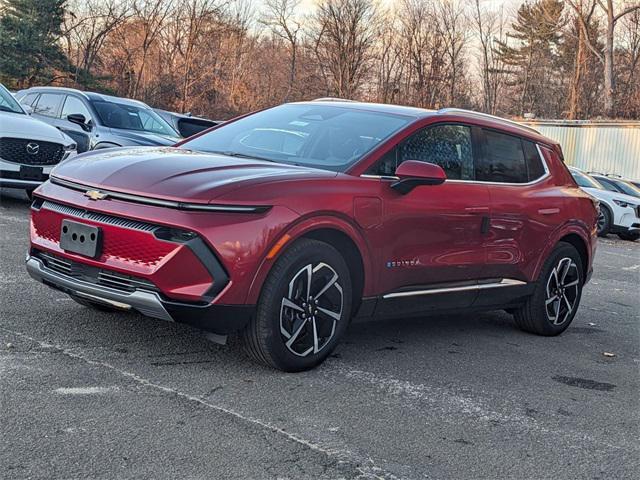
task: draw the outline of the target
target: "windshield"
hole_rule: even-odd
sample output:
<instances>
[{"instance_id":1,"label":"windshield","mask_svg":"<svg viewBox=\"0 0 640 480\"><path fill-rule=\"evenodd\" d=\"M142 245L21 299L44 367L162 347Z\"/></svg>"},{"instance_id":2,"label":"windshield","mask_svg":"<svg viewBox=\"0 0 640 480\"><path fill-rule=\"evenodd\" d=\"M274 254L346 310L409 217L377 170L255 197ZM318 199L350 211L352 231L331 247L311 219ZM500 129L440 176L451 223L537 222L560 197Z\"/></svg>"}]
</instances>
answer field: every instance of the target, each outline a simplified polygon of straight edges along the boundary
<instances>
[{"instance_id":1,"label":"windshield","mask_svg":"<svg viewBox=\"0 0 640 480\"><path fill-rule=\"evenodd\" d=\"M150 108L140 107L121 103L102 101L91 102L95 108L102 123L109 128L114 128L139 131L174 137L178 136L177 132L164 120Z\"/></svg>"},{"instance_id":2,"label":"windshield","mask_svg":"<svg viewBox=\"0 0 640 480\"><path fill-rule=\"evenodd\" d=\"M230 155L244 156L278 162L315 167L335 171L344 171L387 138L413 120L413 117L366 111L317 103L317 105L301 104L286 104L257 113L227 124L183 144L183 148Z\"/></svg>"},{"instance_id":3,"label":"windshield","mask_svg":"<svg viewBox=\"0 0 640 480\"><path fill-rule=\"evenodd\" d=\"M0 111L10 112L14 113L25 114L24 110L21 107L10 92L2 85L0 83Z\"/></svg>"},{"instance_id":4,"label":"windshield","mask_svg":"<svg viewBox=\"0 0 640 480\"><path fill-rule=\"evenodd\" d=\"M604 189L601 184L591 177L581 172L576 171L572 169L571 173L573 177L576 182L580 187L589 188L594 188L602 190Z\"/></svg>"},{"instance_id":5,"label":"windshield","mask_svg":"<svg viewBox=\"0 0 640 480\"><path fill-rule=\"evenodd\" d=\"M622 193L636 197L640 197L640 189L636 187L632 184L623 180L613 179L612 181L618 186Z\"/></svg>"}]
</instances>

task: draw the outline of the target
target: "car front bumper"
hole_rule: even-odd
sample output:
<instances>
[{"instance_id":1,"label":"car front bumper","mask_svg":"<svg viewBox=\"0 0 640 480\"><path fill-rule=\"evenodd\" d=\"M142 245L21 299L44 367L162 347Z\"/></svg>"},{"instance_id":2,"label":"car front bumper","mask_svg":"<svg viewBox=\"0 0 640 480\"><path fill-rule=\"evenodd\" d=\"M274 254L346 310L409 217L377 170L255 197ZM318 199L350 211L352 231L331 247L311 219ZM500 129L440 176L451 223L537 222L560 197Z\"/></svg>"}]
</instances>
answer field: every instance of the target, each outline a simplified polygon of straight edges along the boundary
<instances>
[{"instance_id":1,"label":"car front bumper","mask_svg":"<svg viewBox=\"0 0 640 480\"><path fill-rule=\"evenodd\" d=\"M0 187L24 189L32 189L37 187L47 180L51 171L56 166L42 166L42 177L39 179L25 179L20 176L20 168L22 164L7 161L3 159L0 159Z\"/></svg>"},{"instance_id":2,"label":"car front bumper","mask_svg":"<svg viewBox=\"0 0 640 480\"><path fill-rule=\"evenodd\" d=\"M109 306L123 311L134 310L146 316L167 321L174 321L187 324L197 328L218 334L225 335L240 330L247 324L254 312L254 306L244 305L191 304L171 301L165 299L157 292L138 289L132 292L126 292L81 280L72 276L63 274L47 267L41 259L31 255L26 256L26 269L30 276L36 280L50 287L91 302Z\"/></svg>"}]
</instances>

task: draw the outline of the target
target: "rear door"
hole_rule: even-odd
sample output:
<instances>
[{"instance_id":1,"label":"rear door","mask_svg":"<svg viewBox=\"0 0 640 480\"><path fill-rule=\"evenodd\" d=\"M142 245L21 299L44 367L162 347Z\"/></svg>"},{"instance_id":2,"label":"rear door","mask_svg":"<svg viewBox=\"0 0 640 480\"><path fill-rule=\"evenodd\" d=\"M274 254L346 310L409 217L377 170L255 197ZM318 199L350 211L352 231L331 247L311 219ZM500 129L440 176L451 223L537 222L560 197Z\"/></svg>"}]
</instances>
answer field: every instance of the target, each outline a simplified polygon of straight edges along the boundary
<instances>
[{"instance_id":1,"label":"rear door","mask_svg":"<svg viewBox=\"0 0 640 480\"><path fill-rule=\"evenodd\" d=\"M563 198L561 187L555 185L550 177L542 151L534 142L494 130L482 129L483 155L476 172L476 178L488 186L491 202L491 217L488 235L486 239L487 262L483 277L529 282L541 253L546 245L546 241L562 222Z\"/></svg>"},{"instance_id":2,"label":"rear door","mask_svg":"<svg viewBox=\"0 0 640 480\"><path fill-rule=\"evenodd\" d=\"M90 135L79 125L67 120L68 115L79 114L84 115L86 122L95 125L95 121L91 112L82 100L74 95L66 95L62 107L60 117L57 123L58 128L74 140L78 147L78 153L84 152L90 149Z\"/></svg>"}]
</instances>

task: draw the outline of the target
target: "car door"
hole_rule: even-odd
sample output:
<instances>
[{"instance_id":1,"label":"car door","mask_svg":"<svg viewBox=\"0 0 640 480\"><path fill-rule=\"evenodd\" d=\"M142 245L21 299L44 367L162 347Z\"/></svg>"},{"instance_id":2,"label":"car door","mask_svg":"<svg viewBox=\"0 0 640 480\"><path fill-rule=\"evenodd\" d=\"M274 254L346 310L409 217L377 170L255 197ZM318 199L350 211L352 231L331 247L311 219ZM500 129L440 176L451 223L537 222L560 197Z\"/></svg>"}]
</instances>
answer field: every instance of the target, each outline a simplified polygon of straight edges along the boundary
<instances>
[{"instance_id":1,"label":"car door","mask_svg":"<svg viewBox=\"0 0 640 480\"><path fill-rule=\"evenodd\" d=\"M487 183L491 200L491 215L488 234L486 240L487 258L484 276L518 282L529 282L542 252L546 246L546 241L563 222L564 195L560 186L555 185L550 176L541 148L531 141L496 130L482 129L483 154L476 172L476 179Z\"/></svg>"},{"instance_id":2,"label":"car door","mask_svg":"<svg viewBox=\"0 0 640 480\"><path fill-rule=\"evenodd\" d=\"M459 124L439 124L426 127L411 135L383 157L370 173L387 175L405 160L415 160L437 164L444 169L448 179L441 185L421 186L404 195L399 194L386 185L382 186L383 210L383 224L381 230L386 240L381 249L379 285L385 294L378 307L378 314L409 314L450 307L463 307L471 305L477 294L476 284L483 271L485 255L483 230L487 224L489 212L489 196L487 186L473 182L474 172L474 157L476 148L475 127Z\"/></svg>"},{"instance_id":3,"label":"car door","mask_svg":"<svg viewBox=\"0 0 640 480\"><path fill-rule=\"evenodd\" d=\"M60 118L57 123L58 128L73 139L76 143L78 147L78 153L84 152L90 149L90 133L79 125L68 120L67 117L73 114L80 114L84 116L87 124L91 125L95 124L92 113L82 100L74 95L66 95L62 107Z\"/></svg>"}]
</instances>

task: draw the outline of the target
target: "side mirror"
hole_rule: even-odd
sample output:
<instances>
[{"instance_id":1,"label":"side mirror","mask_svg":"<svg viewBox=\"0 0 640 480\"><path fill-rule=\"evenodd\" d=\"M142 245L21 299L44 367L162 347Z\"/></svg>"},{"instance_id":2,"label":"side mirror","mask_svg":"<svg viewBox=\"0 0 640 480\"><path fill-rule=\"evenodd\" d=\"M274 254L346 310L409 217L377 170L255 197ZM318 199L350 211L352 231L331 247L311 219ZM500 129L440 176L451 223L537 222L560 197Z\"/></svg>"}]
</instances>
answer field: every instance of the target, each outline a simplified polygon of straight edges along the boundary
<instances>
[{"instance_id":1,"label":"side mirror","mask_svg":"<svg viewBox=\"0 0 640 480\"><path fill-rule=\"evenodd\" d=\"M396 171L396 176L399 177L399 180L391 184L391 188L402 194L407 194L417 186L426 185L438 185L444 183L447 177L445 171L439 166L434 164L412 160L408 160L400 164Z\"/></svg>"},{"instance_id":2,"label":"side mirror","mask_svg":"<svg viewBox=\"0 0 640 480\"><path fill-rule=\"evenodd\" d=\"M67 116L67 120L72 123L79 125L83 130L87 132L91 130L91 126L87 122L85 116L82 114L71 114Z\"/></svg>"}]
</instances>

